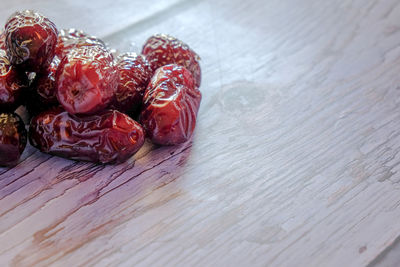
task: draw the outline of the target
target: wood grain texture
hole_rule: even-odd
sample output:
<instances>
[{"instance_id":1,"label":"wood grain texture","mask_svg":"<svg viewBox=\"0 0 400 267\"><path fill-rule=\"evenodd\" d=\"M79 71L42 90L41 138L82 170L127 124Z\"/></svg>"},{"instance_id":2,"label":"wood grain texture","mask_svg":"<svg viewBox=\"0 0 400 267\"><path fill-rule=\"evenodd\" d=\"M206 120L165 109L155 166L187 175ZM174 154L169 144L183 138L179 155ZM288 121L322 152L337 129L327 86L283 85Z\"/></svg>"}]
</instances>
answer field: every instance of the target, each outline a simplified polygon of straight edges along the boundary
<instances>
[{"instance_id":1,"label":"wood grain texture","mask_svg":"<svg viewBox=\"0 0 400 267\"><path fill-rule=\"evenodd\" d=\"M19 0L6 3L0 14L4 19L16 9L36 8L54 19L60 28L74 26L101 36L112 46L122 50L137 49L152 33L165 32L177 36L191 45L202 57L203 80L201 89L203 97L194 138L191 142L177 147L154 147L148 143L128 162L114 166L75 162L47 155L28 147L18 165L11 169L0 169L0 261L2 265L69 266L388 266L399 263L397 244L400 237L400 153L400 2L393 0L343 0L321 1L314 0L228 1L160 1L144 3L137 1L64 1L56 4L49 0L32 1Z\"/></svg>"}]
</instances>

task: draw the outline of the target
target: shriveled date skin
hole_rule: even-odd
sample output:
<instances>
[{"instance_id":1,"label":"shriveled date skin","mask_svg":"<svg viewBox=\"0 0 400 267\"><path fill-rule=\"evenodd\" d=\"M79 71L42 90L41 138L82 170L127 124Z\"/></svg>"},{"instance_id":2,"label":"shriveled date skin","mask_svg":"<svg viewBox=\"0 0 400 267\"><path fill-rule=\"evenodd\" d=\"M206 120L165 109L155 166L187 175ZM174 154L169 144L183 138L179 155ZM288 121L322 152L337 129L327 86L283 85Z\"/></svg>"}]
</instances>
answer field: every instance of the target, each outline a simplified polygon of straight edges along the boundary
<instances>
[{"instance_id":1,"label":"shriveled date skin","mask_svg":"<svg viewBox=\"0 0 400 267\"><path fill-rule=\"evenodd\" d=\"M0 166L11 166L16 164L25 148L27 139L27 133L24 124L22 120L17 114L13 113L0 113Z\"/></svg>"},{"instance_id":2,"label":"shriveled date skin","mask_svg":"<svg viewBox=\"0 0 400 267\"><path fill-rule=\"evenodd\" d=\"M119 76L119 81L118 86L111 103L110 108L117 110L130 115L134 115L139 109L142 103L143 95L152 73L149 63L144 56L133 53L125 53L118 57L116 66Z\"/></svg>"},{"instance_id":3,"label":"shriveled date skin","mask_svg":"<svg viewBox=\"0 0 400 267\"><path fill-rule=\"evenodd\" d=\"M7 52L13 65L18 65L23 69L27 71L39 71L48 67L54 57L57 40L58 31L54 23L47 18L40 14L31 10L26 10L24 11L16 12L7 20L5 27Z\"/></svg>"},{"instance_id":4,"label":"shriveled date skin","mask_svg":"<svg viewBox=\"0 0 400 267\"><path fill-rule=\"evenodd\" d=\"M145 55L151 65L153 71L160 67L170 64L176 64L184 67L191 72L194 78L196 86L199 87L201 83L201 70L199 62L200 58L187 44L176 38L172 36L165 34L157 34L152 36L148 39L144 45L142 50L142 54Z\"/></svg>"},{"instance_id":5,"label":"shriveled date skin","mask_svg":"<svg viewBox=\"0 0 400 267\"><path fill-rule=\"evenodd\" d=\"M173 64L161 67L156 71L147 88L144 97L143 109L140 115L140 120L148 136L154 143L162 145L173 145L183 143L190 139L195 128L197 114L201 99L201 94L195 85L194 79L191 73L184 67Z\"/></svg>"},{"instance_id":6,"label":"shriveled date skin","mask_svg":"<svg viewBox=\"0 0 400 267\"><path fill-rule=\"evenodd\" d=\"M52 107L58 106L59 104L56 95L56 83L55 78L58 67L60 60L57 56L55 56L50 66L45 70L39 73L36 73L36 76L27 93L26 94L26 99L25 103L28 110L31 115L36 115L41 112L47 110Z\"/></svg>"},{"instance_id":7,"label":"shriveled date skin","mask_svg":"<svg viewBox=\"0 0 400 267\"><path fill-rule=\"evenodd\" d=\"M118 74L115 67L113 57L109 50L99 45L87 46L77 47L67 53L60 63L59 68L56 74L57 98L60 104L71 114L93 114L106 108L110 103L118 84Z\"/></svg>"},{"instance_id":8,"label":"shriveled date skin","mask_svg":"<svg viewBox=\"0 0 400 267\"><path fill-rule=\"evenodd\" d=\"M0 49L0 111L13 111L21 104L22 100L22 92L26 89L28 85L28 81L24 73L19 73L13 65L11 65L9 61L5 51Z\"/></svg>"},{"instance_id":9,"label":"shriveled date skin","mask_svg":"<svg viewBox=\"0 0 400 267\"><path fill-rule=\"evenodd\" d=\"M104 42L98 38L90 35L86 33L81 30L72 28L68 29L64 29L59 32L57 45L56 48L56 54L61 60L67 54L74 49L86 46L101 46L105 48L106 46Z\"/></svg>"},{"instance_id":10,"label":"shriveled date skin","mask_svg":"<svg viewBox=\"0 0 400 267\"><path fill-rule=\"evenodd\" d=\"M5 40L6 36L4 31L0 33L0 49L2 50L6 50Z\"/></svg>"},{"instance_id":11,"label":"shriveled date skin","mask_svg":"<svg viewBox=\"0 0 400 267\"><path fill-rule=\"evenodd\" d=\"M54 109L42 113L32 119L29 132L29 139L31 144L42 151L51 154L76 160L81 160L101 163L122 162L129 158L139 150L144 142L144 135L142 127L128 116L115 110L106 110L96 115L81 117L74 116L60 109Z\"/></svg>"}]
</instances>

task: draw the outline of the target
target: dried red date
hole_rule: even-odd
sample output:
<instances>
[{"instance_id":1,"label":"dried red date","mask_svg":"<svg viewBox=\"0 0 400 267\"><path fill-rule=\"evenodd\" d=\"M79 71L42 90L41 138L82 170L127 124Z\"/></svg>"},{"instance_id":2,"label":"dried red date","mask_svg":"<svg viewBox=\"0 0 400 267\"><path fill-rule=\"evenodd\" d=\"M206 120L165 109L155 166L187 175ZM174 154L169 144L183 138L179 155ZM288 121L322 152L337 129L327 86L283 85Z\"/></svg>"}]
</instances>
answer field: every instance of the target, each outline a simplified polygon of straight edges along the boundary
<instances>
[{"instance_id":1,"label":"dried red date","mask_svg":"<svg viewBox=\"0 0 400 267\"><path fill-rule=\"evenodd\" d=\"M93 114L106 108L110 103L117 87L118 83L118 74L115 67L112 54L105 48L99 45L89 46L77 47L67 53L67 54L62 60L56 75L57 89L57 98L60 104L71 114Z\"/></svg>"},{"instance_id":2,"label":"dried red date","mask_svg":"<svg viewBox=\"0 0 400 267\"><path fill-rule=\"evenodd\" d=\"M21 104L22 100L22 92L26 89L28 85L28 81L25 73L21 73L17 71L15 67L11 65L9 61L5 51L0 49L0 111L13 111Z\"/></svg>"},{"instance_id":3,"label":"dried red date","mask_svg":"<svg viewBox=\"0 0 400 267\"><path fill-rule=\"evenodd\" d=\"M56 55L61 59L70 51L76 48L86 46L95 46L99 45L105 47L106 47L105 43L101 40L84 32L83 31L71 28L72 29L65 29L61 30L58 36L58 42L56 48Z\"/></svg>"},{"instance_id":4,"label":"dried red date","mask_svg":"<svg viewBox=\"0 0 400 267\"><path fill-rule=\"evenodd\" d=\"M26 145L27 137L27 133L24 124L22 120L17 114L13 113L0 113L0 166L8 166L15 165L18 161Z\"/></svg>"},{"instance_id":5,"label":"dried red date","mask_svg":"<svg viewBox=\"0 0 400 267\"><path fill-rule=\"evenodd\" d=\"M60 109L54 109L42 113L32 119L29 132L29 139L31 144L44 152L72 159L103 163L116 162L121 162L129 158L140 149L144 142L144 135L142 127L128 116L115 110L107 110L94 115L83 117L74 116Z\"/></svg>"},{"instance_id":6,"label":"dried red date","mask_svg":"<svg viewBox=\"0 0 400 267\"><path fill-rule=\"evenodd\" d=\"M46 68L50 65L55 53L58 31L55 25L49 19L38 13L30 10L23 11L14 13L8 20L5 26L7 53L13 65L19 65L23 70L36 72Z\"/></svg>"},{"instance_id":7,"label":"dried red date","mask_svg":"<svg viewBox=\"0 0 400 267\"><path fill-rule=\"evenodd\" d=\"M5 39L5 33L4 31L0 33L0 49L2 50L6 50Z\"/></svg>"},{"instance_id":8,"label":"dried red date","mask_svg":"<svg viewBox=\"0 0 400 267\"><path fill-rule=\"evenodd\" d=\"M36 74L36 76L27 93L26 99L25 103L28 110L31 115L36 115L42 111L46 110L52 107L59 105L56 95L56 83L55 79L57 70L60 62L59 57L55 56L51 64L47 69Z\"/></svg>"},{"instance_id":9,"label":"dried red date","mask_svg":"<svg viewBox=\"0 0 400 267\"><path fill-rule=\"evenodd\" d=\"M119 76L119 83L113 99L110 108L116 109L127 114L132 114L140 108L146 87L151 77L152 72L148 62L144 56L133 53L127 53L121 55L118 57L116 66Z\"/></svg>"},{"instance_id":10,"label":"dried red date","mask_svg":"<svg viewBox=\"0 0 400 267\"><path fill-rule=\"evenodd\" d=\"M194 77L196 86L199 87L201 82L201 70L199 62L200 58L189 46L180 40L176 38L166 34L156 34L158 35L151 36L146 42L143 47L142 54L144 54L148 60L152 67L153 71L162 66L169 64L175 64L183 66L192 73L193 77Z\"/></svg>"},{"instance_id":11,"label":"dried red date","mask_svg":"<svg viewBox=\"0 0 400 267\"><path fill-rule=\"evenodd\" d=\"M119 52L112 52L103 41L82 31L74 29L58 31L54 23L42 15L32 10L24 10L13 14L7 21L3 33L0 29L0 166L9 166L17 163L26 145L28 135L22 120L18 115L12 112L21 104L25 106L32 117L29 127L29 140L31 145L46 153L72 159L101 163L109 163L125 161L139 150L144 143L145 133L154 144L173 145L183 143L189 140L193 133L202 96L199 88L201 81L200 57L185 43L174 37L164 34L153 35L144 44L141 56L134 53L125 53L114 59ZM129 116L138 117L143 126L138 123Z\"/></svg>"},{"instance_id":12,"label":"dried red date","mask_svg":"<svg viewBox=\"0 0 400 267\"><path fill-rule=\"evenodd\" d=\"M140 115L140 120L148 136L154 143L164 145L173 145L185 142L191 137L195 127L197 114L201 99L201 94L195 85L194 79L190 72L184 67L172 64L160 68L156 71L149 84L146 90L144 97L143 109Z\"/></svg>"}]
</instances>

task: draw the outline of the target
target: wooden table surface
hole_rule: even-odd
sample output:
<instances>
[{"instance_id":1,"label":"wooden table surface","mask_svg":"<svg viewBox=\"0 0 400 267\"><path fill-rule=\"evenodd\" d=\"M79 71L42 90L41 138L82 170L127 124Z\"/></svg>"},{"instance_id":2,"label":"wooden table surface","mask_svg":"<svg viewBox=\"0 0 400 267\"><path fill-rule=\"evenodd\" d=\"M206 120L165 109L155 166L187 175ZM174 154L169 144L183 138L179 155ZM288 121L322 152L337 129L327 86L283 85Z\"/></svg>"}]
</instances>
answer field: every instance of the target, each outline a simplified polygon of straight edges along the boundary
<instances>
[{"instance_id":1,"label":"wooden table surface","mask_svg":"<svg viewBox=\"0 0 400 267\"><path fill-rule=\"evenodd\" d=\"M400 266L400 2L396 0L286 0L252 1L172 0L142 1L137 0L91 1L14 0L2 2L0 12L1 24L14 10L32 8L47 15L61 28L76 27L103 38L111 46L121 50L139 51L142 44L151 34L162 32L174 35L188 43L202 58L203 79L201 89L203 96L194 138L182 146L157 148L148 143L129 161L119 165L100 165L72 161L44 154L28 146L16 168L0 168L0 266L27 266L298 266Z\"/></svg>"}]
</instances>

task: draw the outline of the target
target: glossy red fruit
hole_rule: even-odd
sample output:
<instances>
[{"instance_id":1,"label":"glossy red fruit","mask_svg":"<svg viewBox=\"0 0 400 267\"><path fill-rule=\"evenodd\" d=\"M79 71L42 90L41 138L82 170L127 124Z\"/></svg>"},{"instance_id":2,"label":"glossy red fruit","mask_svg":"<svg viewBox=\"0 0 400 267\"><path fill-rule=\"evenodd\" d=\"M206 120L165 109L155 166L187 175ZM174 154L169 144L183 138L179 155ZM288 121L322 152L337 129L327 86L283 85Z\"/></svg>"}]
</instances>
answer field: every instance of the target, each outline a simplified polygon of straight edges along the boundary
<instances>
[{"instance_id":1,"label":"glossy red fruit","mask_svg":"<svg viewBox=\"0 0 400 267\"><path fill-rule=\"evenodd\" d=\"M142 54L145 55L152 67L153 72L158 68L170 64L175 64L183 66L192 73L193 77L194 77L196 86L199 87L201 82L201 71L199 62L200 58L188 45L176 38L165 34L156 34L158 35L151 36L146 42L143 47Z\"/></svg>"},{"instance_id":2,"label":"glossy red fruit","mask_svg":"<svg viewBox=\"0 0 400 267\"><path fill-rule=\"evenodd\" d=\"M49 19L38 13L30 10L23 11L14 13L7 21L5 27L7 53L12 64L18 66L25 71L37 72L48 67L50 64L54 56L58 32L56 26Z\"/></svg>"},{"instance_id":3,"label":"glossy red fruit","mask_svg":"<svg viewBox=\"0 0 400 267\"><path fill-rule=\"evenodd\" d=\"M26 99L25 103L28 110L31 115L35 115L43 111L55 106L59 105L56 94L56 73L58 69L60 63L60 59L55 55L51 64L47 69L36 74L36 76L29 89L26 95Z\"/></svg>"},{"instance_id":4,"label":"glossy red fruit","mask_svg":"<svg viewBox=\"0 0 400 267\"><path fill-rule=\"evenodd\" d=\"M118 57L116 66L119 77L119 81L117 89L110 108L115 109L128 114L132 114L136 111L139 110L142 103L144 92L151 77L152 72L149 63L143 55L138 55L134 53L125 53Z\"/></svg>"},{"instance_id":5,"label":"glossy red fruit","mask_svg":"<svg viewBox=\"0 0 400 267\"><path fill-rule=\"evenodd\" d=\"M146 133L153 143L164 145L173 145L185 142L190 139L195 128L197 114L201 99L201 94L195 85L195 82L190 72L184 67L173 64L167 65L157 69L146 90L143 101L144 101L142 111L140 115L140 121L145 129Z\"/></svg>"},{"instance_id":6,"label":"glossy red fruit","mask_svg":"<svg viewBox=\"0 0 400 267\"><path fill-rule=\"evenodd\" d=\"M44 152L76 160L80 160L104 163L117 162L121 162L126 160L138 151L144 142L144 135L142 127L128 116L115 110L107 110L95 115L82 117L75 116L59 109L54 109L42 113L32 119L29 132L29 140L32 145Z\"/></svg>"},{"instance_id":7,"label":"glossy red fruit","mask_svg":"<svg viewBox=\"0 0 400 267\"><path fill-rule=\"evenodd\" d=\"M70 51L62 60L56 75L57 91L57 97L60 104L71 114L93 114L107 107L110 103L118 85L118 75L114 63L113 57L109 51L105 48L97 45L98 46L89 46L77 47Z\"/></svg>"},{"instance_id":8,"label":"glossy red fruit","mask_svg":"<svg viewBox=\"0 0 400 267\"><path fill-rule=\"evenodd\" d=\"M0 33L0 49L5 51L6 49L5 40L6 40L5 38L6 36L4 31Z\"/></svg>"},{"instance_id":9,"label":"glossy red fruit","mask_svg":"<svg viewBox=\"0 0 400 267\"><path fill-rule=\"evenodd\" d=\"M13 113L0 113L0 166L10 166L15 165L18 161L25 148L27 140L27 133L24 124L22 120L17 114Z\"/></svg>"},{"instance_id":10,"label":"glossy red fruit","mask_svg":"<svg viewBox=\"0 0 400 267\"><path fill-rule=\"evenodd\" d=\"M84 46L95 46L99 45L105 47L106 47L105 43L101 40L84 32L83 31L71 28L72 29L64 29L59 32L57 45L56 48L56 55L61 59L70 51L76 48Z\"/></svg>"},{"instance_id":11,"label":"glossy red fruit","mask_svg":"<svg viewBox=\"0 0 400 267\"><path fill-rule=\"evenodd\" d=\"M11 65L6 55L5 51L0 49L0 111L14 111L22 102L22 94L26 89L28 85L28 81L26 77L25 73L21 73L17 71L15 67Z\"/></svg>"}]
</instances>

